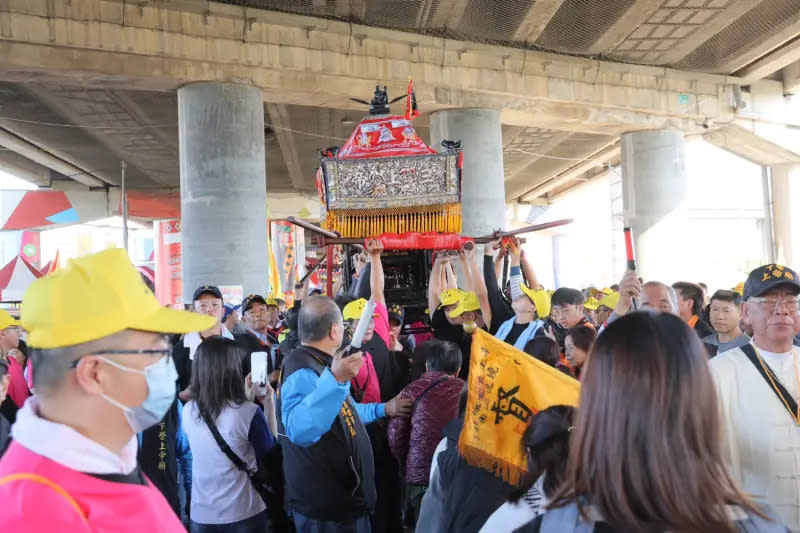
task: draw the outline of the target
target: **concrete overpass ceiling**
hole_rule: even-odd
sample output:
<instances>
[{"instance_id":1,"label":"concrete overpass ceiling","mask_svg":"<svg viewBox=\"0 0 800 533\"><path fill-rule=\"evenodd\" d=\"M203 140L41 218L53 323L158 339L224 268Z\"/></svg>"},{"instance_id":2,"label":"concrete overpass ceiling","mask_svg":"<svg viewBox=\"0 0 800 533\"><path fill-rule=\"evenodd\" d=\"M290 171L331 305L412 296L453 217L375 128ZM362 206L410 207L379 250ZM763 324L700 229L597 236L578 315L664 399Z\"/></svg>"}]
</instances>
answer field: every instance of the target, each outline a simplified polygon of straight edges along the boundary
<instances>
[{"instance_id":1,"label":"concrete overpass ceiling","mask_svg":"<svg viewBox=\"0 0 800 533\"><path fill-rule=\"evenodd\" d=\"M72 85L0 83L0 117L0 127L76 166L88 176L96 176L113 187L120 184L120 160L128 162L127 178L131 187L142 189L164 188L177 186L177 112L174 94L85 88ZM81 173L77 172L66 176L80 181Z\"/></svg>"},{"instance_id":2,"label":"concrete overpass ceiling","mask_svg":"<svg viewBox=\"0 0 800 533\"><path fill-rule=\"evenodd\" d=\"M224 3L344 20L362 24L478 42L484 42L647 65L664 66L709 73L731 74L779 48L800 34L800 2L792 0L489 0L220 0Z\"/></svg>"},{"instance_id":3,"label":"concrete overpass ceiling","mask_svg":"<svg viewBox=\"0 0 800 533\"><path fill-rule=\"evenodd\" d=\"M126 160L128 187L139 190L176 188L180 186L177 102L177 92L89 88L76 85L0 83L0 130L75 166L78 172L63 174L52 170L4 146L0 138L0 167L16 173L40 186L48 186L51 180L78 180L83 177L97 177L113 187L120 184L120 160ZM267 103L265 107L265 136L268 188L271 193L290 193L316 194L315 177L321 150L331 146L341 146L366 112L309 106ZM422 127L428 122L420 119Z\"/></svg>"},{"instance_id":4,"label":"concrete overpass ceiling","mask_svg":"<svg viewBox=\"0 0 800 533\"><path fill-rule=\"evenodd\" d=\"M616 140L615 136L570 132L537 128L519 128L504 126L504 161L506 185L506 195L509 200L521 198L558 176L586 160L591 159L594 154L608 146L614 144Z\"/></svg>"}]
</instances>

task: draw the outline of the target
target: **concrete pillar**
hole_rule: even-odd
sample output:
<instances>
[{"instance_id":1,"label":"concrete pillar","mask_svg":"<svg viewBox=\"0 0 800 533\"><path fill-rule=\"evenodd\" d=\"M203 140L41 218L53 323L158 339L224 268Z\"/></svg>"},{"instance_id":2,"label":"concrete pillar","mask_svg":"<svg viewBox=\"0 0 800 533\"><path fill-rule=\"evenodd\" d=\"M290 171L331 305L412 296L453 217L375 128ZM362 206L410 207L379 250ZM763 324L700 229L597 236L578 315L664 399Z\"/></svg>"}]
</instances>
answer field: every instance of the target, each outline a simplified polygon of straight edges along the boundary
<instances>
[{"instance_id":1,"label":"concrete pillar","mask_svg":"<svg viewBox=\"0 0 800 533\"><path fill-rule=\"evenodd\" d=\"M786 265L794 269L800 268L800 212L797 208L797 202L800 197L800 165L796 164L774 165L772 171L773 231L775 243L776 256L775 261L780 264Z\"/></svg>"},{"instance_id":2,"label":"concrete pillar","mask_svg":"<svg viewBox=\"0 0 800 533\"><path fill-rule=\"evenodd\" d=\"M268 288L267 218L264 124L262 91L256 87L219 83L196 83L178 89L181 209L182 223L182 254L184 301L189 303L196 288L204 284L223 285L242 285L246 293L264 294Z\"/></svg>"},{"instance_id":3,"label":"concrete pillar","mask_svg":"<svg viewBox=\"0 0 800 533\"><path fill-rule=\"evenodd\" d=\"M688 219L687 196L687 179L684 162L684 135L681 131L661 130L625 133L621 137L621 146L623 209L625 224L632 227L638 270L645 280L655 280L670 284L687 271L687 258L683 253Z\"/></svg>"},{"instance_id":4,"label":"concrete pillar","mask_svg":"<svg viewBox=\"0 0 800 533\"><path fill-rule=\"evenodd\" d=\"M499 112L495 110L475 108L441 110L430 115L431 146L438 151L442 151L441 140L462 141L464 164L462 179L462 203L463 235L477 237L490 234L493 230L505 227L505 199L502 132Z\"/></svg>"}]
</instances>

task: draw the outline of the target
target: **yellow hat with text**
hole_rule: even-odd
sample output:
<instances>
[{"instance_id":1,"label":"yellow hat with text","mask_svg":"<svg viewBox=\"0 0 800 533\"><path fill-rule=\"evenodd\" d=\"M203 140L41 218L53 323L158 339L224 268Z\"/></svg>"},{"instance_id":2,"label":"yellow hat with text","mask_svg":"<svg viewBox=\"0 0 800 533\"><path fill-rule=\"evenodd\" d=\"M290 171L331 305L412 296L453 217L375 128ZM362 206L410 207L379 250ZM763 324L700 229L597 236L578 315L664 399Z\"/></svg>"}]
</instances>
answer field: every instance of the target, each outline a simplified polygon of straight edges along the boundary
<instances>
[{"instance_id":1,"label":"yellow hat with text","mask_svg":"<svg viewBox=\"0 0 800 533\"><path fill-rule=\"evenodd\" d=\"M360 298L349 303L345 306L342 312L344 320L355 320L360 319L367 304L367 300L363 298ZM373 313L373 316L378 316L377 313Z\"/></svg>"},{"instance_id":2,"label":"yellow hat with text","mask_svg":"<svg viewBox=\"0 0 800 533\"><path fill-rule=\"evenodd\" d=\"M476 311L481 309L480 302L477 295L473 292L463 291L459 302L456 308L448 314L452 318L456 318L461 316L465 312Z\"/></svg>"},{"instance_id":3,"label":"yellow hat with text","mask_svg":"<svg viewBox=\"0 0 800 533\"><path fill-rule=\"evenodd\" d=\"M542 319L550 315L551 307L551 293L544 289L536 290L530 289L523 283L521 286L522 290L532 301L536 307L538 316Z\"/></svg>"},{"instance_id":4,"label":"yellow hat with text","mask_svg":"<svg viewBox=\"0 0 800 533\"><path fill-rule=\"evenodd\" d=\"M28 332L28 344L35 348L48 349L70 346L100 339L127 329L151 332L176 334L207 330L215 325L215 318L195 313L171 309L161 305L143 281L138 271L131 262L125 250L115 248L72 260L67 266L30 284L24 295L21 308L22 325Z\"/></svg>"},{"instance_id":5,"label":"yellow hat with text","mask_svg":"<svg viewBox=\"0 0 800 533\"><path fill-rule=\"evenodd\" d=\"M446 306L455 305L459 303L461 299L461 295L463 291L459 289L448 289L441 292L439 299L440 299L440 308Z\"/></svg>"},{"instance_id":6,"label":"yellow hat with text","mask_svg":"<svg viewBox=\"0 0 800 533\"><path fill-rule=\"evenodd\" d=\"M9 314L6 310L0 309L0 331L11 327L15 327L22 326L20 322Z\"/></svg>"}]
</instances>

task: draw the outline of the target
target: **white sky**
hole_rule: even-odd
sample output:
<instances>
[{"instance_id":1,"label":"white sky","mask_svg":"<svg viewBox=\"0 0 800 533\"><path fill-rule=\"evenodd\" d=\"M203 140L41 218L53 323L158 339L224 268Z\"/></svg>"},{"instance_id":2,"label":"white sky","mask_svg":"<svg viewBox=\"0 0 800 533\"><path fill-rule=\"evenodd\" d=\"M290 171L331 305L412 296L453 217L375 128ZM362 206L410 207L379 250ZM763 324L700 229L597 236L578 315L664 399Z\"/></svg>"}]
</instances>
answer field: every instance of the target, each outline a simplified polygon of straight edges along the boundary
<instances>
[{"instance_id":1,"label":"white sky","mask_svg":"<svg viewBox=\"0 0 800 533\"><path fill-rule=\"evenodd\" d=\"M34 190L38 187L32 183L0 170L0 190Z\"/></svg>"}]
</instances>

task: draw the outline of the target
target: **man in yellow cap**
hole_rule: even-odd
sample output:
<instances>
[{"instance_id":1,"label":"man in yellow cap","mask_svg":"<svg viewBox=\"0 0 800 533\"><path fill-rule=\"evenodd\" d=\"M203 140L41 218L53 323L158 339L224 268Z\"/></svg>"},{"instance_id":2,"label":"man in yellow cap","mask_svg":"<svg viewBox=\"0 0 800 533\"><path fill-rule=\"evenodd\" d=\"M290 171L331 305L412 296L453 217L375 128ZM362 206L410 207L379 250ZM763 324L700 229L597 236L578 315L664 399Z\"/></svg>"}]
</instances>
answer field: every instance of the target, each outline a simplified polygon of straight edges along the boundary
<instances>
[{"instance_id":1,"label":"man in yellow cap","mask_svg":"<svg viewBox=\"0 0 800 533\"><path fill-rule=\"evenodd\" d=\"M596 316L596 324L598 328L606 326L610 316L619 303L620 296L618 292L614 291L607 295L601 300L599 301Z\"/></svg>"},{"instance_id":2,"label":"man in yellow cap","mask_svg":"<svg viewBox=\"0 0 800 533\"><path fill-rule=\"evenodd\" d=\"M10 315L7 311L0 309L0 350L7 360L9 377L8 396L17 408L21 408L27 398L31 395L25 375L26 366L30 372L29 360L20 348L20 331L19 322Z\"/></svg>"},{"instance_id":3,"label":"man in yellow cap","mask_svg":"<svg viewBox=\"0 0 800 533\"><path fill-rule=\"evenodd\" d=\"M22 301L22 323L26 327L35 377L36 395L26 402L12 429L13 442L0 462L0 495L5 507L0 519L0 530L39 533L61 531L138 532L156 529L160 532L184 532L183 527L160 492L144 476L136 463L137 443L136 434L159 422L175 400L177 375L165 335L210 329L214 318L162 307L140 277L124 250L112 249L71 261L68 266L31 284Z\"/></svg>"},{"instance_id":4,"label":"man in yellow cap","mask_svg":"<svg viewBox=\"0 0 800 533\"><path fill-rule=\"evenodd\" d=\"M495 335L499 339L514 346L520 350L524 350L526 345L543 327L543 320L550 314L550 295L544 290L529 289L523 281L520 263L520 248L511 248L511 256L510 285L512 305L514 316L504 321L499 327Z\"/></svg>"},{"instance_id":5,"label":"man in yellow cap","mask_svg":"<svg viewBox=\"0 0 800 533\"><path fill-rule=\"evenodd\" d=\"M597 325L597 311L599 307L600 303L595 297L589 297L584 303L584 313L586 317L593 325Z\"/></svg>"},{"instance_id":6,"label":"man in yellow cap","mask_svg":"<svg viewBox=\"0 0 800 533\"><path fill-rule=\"evenodd\" d=\"M462 343L460 347L462 352L462 363L457 377L465 380L468 378L470 362L471 342L471 335L477 328L488 329L482 317L480 301L476 293L469 291L461 291L459 303L446 313L450 319L458 320L462 325L460 334L467 337Z\"/></svg>"}]
</instances>

